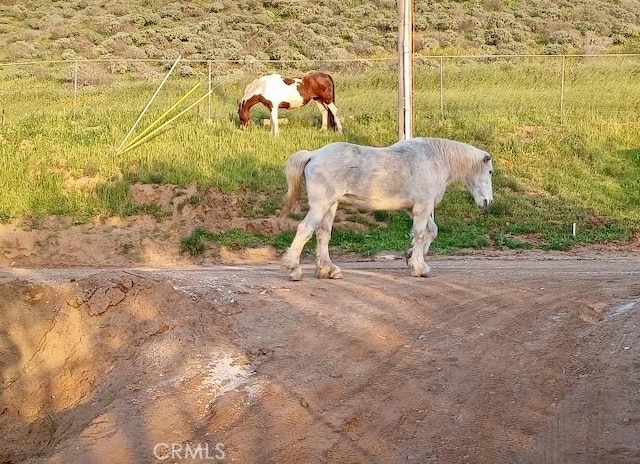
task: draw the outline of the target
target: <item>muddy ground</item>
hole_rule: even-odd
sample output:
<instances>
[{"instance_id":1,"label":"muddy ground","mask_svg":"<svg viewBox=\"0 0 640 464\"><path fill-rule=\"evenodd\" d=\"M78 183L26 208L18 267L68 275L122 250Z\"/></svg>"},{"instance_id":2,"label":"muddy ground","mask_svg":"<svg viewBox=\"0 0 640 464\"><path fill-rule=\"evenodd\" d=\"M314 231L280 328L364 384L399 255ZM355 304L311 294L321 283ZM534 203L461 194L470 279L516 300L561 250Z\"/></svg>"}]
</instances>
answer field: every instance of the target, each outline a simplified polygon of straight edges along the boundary
<instances>
[{"instance_id":1,"label":"muddy ground","mask_svg":"<svg viewBox=\"0 0 640 464\"><path fill-rule=\"evenodd\" d=\"M343 261L344 281L316 280L307 261L305 281L291 282L271 257L233 265L167 265L159 267L66 267L18 266L0 267L0 463L145 463L162 462L319 463L640 463L640 260L637 252L582 251L567 253L513 253L430 258L434 278L410 278L403 260L385 256L376 261Z\"/></svg>"}]
</instances>

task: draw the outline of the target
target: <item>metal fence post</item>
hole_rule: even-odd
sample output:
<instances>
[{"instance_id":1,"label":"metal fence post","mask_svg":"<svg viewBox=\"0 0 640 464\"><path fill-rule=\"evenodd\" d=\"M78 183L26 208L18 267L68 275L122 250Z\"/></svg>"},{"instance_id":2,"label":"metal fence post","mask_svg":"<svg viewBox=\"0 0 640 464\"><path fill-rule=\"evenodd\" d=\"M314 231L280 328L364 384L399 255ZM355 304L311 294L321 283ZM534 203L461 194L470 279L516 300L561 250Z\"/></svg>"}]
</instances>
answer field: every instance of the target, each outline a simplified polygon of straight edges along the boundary
<instances>
[{"instance_id":1,"label":"metal fence post","mask_svg":"<svg viewBox=\"0 0 640 464\"><path fill-rule=\"evenodd\" d=\"M443 82L443 58L441 55L440 60L440 110L441 116L444 116L444 105L443 101L444 97Z\"/></svg>"},{"instance_id":2,"label":"metal fence post","mask_svg":"<svg viewBox=\"0 0 640 464\"><path fill-rule=\"evenodd\" d=\"M560 109L559 107L560 115L560 121L562 125L564 122L564 97L565 75L565 62L566 56L562 54L561 67L561 71L560 94Z\"/></svg>"},{"instance_id":3,"label":"metal fence post","mask_svg":"<svg viewBox=\"0 0 640 464\"><path fill-rule=\"evenodd\" d=\"M212 89L212 64L211 60L208 60L208 120L212 120L212 109L211 111L212 105L211 97Z\"/></svg>"},{"instance_id":4,"label":"metal fence post","mask_svg":"<svg viewBox=\"0 0 640 464\"><path fill-rule=\"evenodd\" d=\"M72 120L74 120L74 122L76 118L77 104L77 98L78 76L78 62L77 59L74 63L74 82L73 101L73 105Z\"/></svg>"}]
</instances>

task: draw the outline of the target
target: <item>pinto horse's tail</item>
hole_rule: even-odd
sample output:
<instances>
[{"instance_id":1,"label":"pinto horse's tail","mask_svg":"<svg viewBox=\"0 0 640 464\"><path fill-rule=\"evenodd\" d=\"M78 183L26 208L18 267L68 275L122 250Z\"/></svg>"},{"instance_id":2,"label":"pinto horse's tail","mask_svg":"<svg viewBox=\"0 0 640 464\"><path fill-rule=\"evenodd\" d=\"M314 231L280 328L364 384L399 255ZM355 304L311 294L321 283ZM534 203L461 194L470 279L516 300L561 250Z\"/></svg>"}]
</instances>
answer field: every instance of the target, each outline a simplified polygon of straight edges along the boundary
<instances>
[{"instance_id":1,"label":"pinto horse's tail","mask_svg":"<svg viewBox=\"0 0 640 464\"><path fill-rule=\"evenodd\" d=\"M328 111L328 122L329 126L331 129L335 129L337 126L335 118L332 111Z\"/></svg>"},{"instance_id":2,"label":"pinto horse's tail","mask_svg":"<svg viewBox=\"0 0 640 464\"><path fill-rule=\"evenodd\" d=\"M307 164L313 156L313 151L301 150L291 155L288 159L285 164L284 172L287 180L288 190L285 199L285 204L282 215L286 217L291 215L301 195L302 187L302 180L305 168Z\"/></svg>"},{"instance_id":3,"label":"pinto horse's tail","mask_svg":"<svg viewBox=\"0 0 640 464\"><path fill-rule=\"evenodd\" d=\"M335 129L337 126L335 117L332 111L328 110L328 123L330 128ZM329 78L331 82L332 87L331 96L331 103L335 103L335 84L333 79L329 74Z\"/></svg>"}]
</instances>

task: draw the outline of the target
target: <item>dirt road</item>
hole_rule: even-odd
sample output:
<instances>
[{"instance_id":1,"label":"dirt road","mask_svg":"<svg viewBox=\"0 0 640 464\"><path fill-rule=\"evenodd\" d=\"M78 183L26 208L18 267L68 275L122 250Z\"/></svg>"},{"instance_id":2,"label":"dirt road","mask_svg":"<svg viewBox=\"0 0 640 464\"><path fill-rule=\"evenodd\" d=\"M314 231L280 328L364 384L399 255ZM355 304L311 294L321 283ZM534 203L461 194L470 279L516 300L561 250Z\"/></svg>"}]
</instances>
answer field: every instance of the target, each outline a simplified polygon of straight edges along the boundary
<instances>
[{"instance_id":1,"label":"dirt road","mask_svg":"<svg viewBox=\"0 0 640 464\"><path fill-rule=\"evenodd\" d=\"M166 268L88 269L0 269L0 381L0 462L95 463L212 462L273 463L640 463L640 258L635 253L521 254L506 256L431 257L434 278L410 278L402 260L343 263L344 281L315 280L308 264L303 282L291 282L276 264Z\"/></svg>"}]
</instances>

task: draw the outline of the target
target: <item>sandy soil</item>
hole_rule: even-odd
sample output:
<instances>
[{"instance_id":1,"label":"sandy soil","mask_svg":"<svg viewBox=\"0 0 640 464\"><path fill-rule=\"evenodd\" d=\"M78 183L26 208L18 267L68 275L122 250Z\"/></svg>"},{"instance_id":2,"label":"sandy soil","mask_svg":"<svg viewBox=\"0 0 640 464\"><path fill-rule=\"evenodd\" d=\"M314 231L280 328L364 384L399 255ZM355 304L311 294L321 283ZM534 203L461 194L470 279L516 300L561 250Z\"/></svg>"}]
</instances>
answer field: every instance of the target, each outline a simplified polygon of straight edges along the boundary
<instances>
[{"instance_id":1,"label":"sandy soil","mask_svg":"<svg viewBox=\"0 0 640 464\"><path fill-rule=\"evenodd\" d=\"M168 227L147 219L114 224L113 220L61 229L47 219L34 229L14 224L0 228L1 256L0 285L0 463L134 463L175 462L306 463L640 463L640 258L637 250L579 250L569 253L497 253L430 258L434 278L410 278L404 261L391 254L367 262L336 258L343 265L345 280L316 280L309 262L305 264L306 280L291 283L268 249L239 254L218 250L195 261L179 253L176 238L203 213L183 208ZM275 220L245 221L243 227L286 227ZM236 215L224 220L241 222Z\"/></svg>"}]
</instances>

